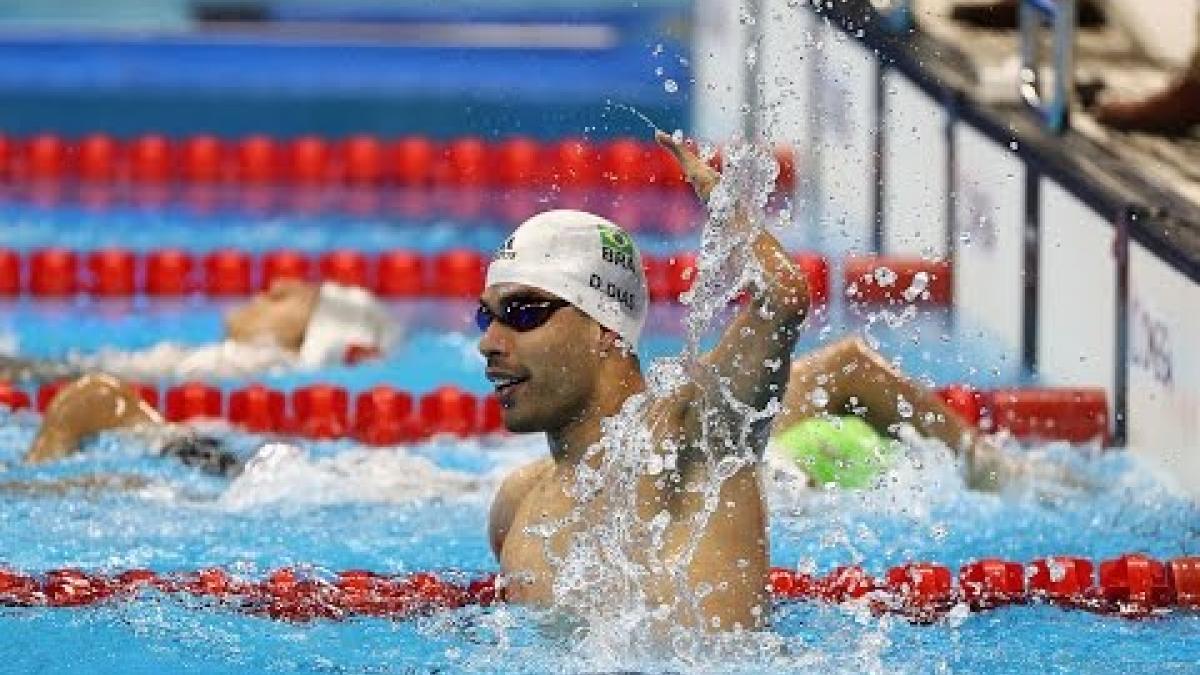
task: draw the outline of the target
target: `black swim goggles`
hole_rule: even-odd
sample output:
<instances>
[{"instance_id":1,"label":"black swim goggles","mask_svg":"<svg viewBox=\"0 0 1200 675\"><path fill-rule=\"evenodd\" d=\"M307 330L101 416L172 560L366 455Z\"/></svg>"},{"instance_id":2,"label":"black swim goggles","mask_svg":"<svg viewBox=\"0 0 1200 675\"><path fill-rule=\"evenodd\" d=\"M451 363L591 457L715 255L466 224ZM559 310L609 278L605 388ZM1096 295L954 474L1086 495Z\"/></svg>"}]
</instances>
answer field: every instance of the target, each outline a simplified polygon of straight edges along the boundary
<instances>
[{"instance_id":1,"label":"black swim goggles","mask_svg":"<svg viewBox=\"0 0 1200 675\"><path fill-rule=\"evenodd\" d=\"M497 311L493 310L481 301L476 312L475 320L479 330L486 331L494 321L498 321L503 325L519 332L525 332L538 328L547 322L557 310L570 305L567 301L557 298L547 298L517 295L504 299Z\"/></svg>"}]
</instances>

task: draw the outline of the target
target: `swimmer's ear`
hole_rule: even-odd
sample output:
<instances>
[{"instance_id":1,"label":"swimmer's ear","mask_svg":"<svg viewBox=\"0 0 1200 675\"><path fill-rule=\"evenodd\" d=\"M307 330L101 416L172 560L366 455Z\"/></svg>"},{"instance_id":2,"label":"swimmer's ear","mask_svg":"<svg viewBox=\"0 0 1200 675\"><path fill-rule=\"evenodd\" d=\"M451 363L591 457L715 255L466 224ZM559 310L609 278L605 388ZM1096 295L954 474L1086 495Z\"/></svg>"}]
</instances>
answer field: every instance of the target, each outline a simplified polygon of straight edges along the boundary
<instances>
[{"instance_id":1,"label":"swimmer's ear","mask_svg":"<svg viewBox=\"0 0 1200 675\"><path fill-rule=\"evenodd\" d=\"M610 354L617 355L624 355L628 350L626 344L620 334L606 327L600 326L600 332L599 348L602 356L606 356Z\"/></svg>"}]
</instances>

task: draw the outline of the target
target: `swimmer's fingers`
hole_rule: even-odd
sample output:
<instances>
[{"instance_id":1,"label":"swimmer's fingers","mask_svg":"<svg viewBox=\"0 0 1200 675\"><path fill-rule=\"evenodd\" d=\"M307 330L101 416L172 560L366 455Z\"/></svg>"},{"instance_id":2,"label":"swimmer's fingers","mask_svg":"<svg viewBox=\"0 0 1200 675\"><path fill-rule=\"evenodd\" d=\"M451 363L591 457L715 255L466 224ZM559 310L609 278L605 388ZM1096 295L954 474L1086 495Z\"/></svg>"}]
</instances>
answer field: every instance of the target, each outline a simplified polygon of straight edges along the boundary
<instances>
[{"instance_id":1,"label":"swimmer's fingers","mask_svg":"<svg viewBox=\"0 0 1200 675\"><path fill-rule=\"evenodd\" d=\"M720 180L720 174L696 154L682 139L659 130L655 134L655 141L672 153L682 170L687 181L691 183L696 193L703 201L707 202L711 193Z\"/></svg>"}]
</instances>

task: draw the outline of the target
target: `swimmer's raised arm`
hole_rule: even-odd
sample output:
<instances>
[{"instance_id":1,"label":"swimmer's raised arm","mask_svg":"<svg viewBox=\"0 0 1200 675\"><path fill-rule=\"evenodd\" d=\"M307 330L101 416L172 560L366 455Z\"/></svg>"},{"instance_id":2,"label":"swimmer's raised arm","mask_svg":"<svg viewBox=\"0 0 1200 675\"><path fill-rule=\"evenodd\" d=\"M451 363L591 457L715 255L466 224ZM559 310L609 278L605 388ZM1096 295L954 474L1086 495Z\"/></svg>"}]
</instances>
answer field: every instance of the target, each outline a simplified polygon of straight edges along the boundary
<instances>
[{"instance_id":1,"label":"swimmer's raised arm","mask_svg":"<svg viewBox=\"0 0 1200 675\"><path fill-rule=\"evenodd\" d=\"M740 310L715 347L702 361L722 382L721 389L738 402L762 411L772 400L781 400L787 383L791 355L809 307L809 294L806 280L775 237L767 231L756 233L751 244L753 253L762 273L760 281L750 292L750 301ZM720 180L720 175L678 140L660 131L655 138L674 155L699 197L706 201ZM746 227L746 215L740 207L735 214L734 228Z\"/></svg>"}]
</instances>

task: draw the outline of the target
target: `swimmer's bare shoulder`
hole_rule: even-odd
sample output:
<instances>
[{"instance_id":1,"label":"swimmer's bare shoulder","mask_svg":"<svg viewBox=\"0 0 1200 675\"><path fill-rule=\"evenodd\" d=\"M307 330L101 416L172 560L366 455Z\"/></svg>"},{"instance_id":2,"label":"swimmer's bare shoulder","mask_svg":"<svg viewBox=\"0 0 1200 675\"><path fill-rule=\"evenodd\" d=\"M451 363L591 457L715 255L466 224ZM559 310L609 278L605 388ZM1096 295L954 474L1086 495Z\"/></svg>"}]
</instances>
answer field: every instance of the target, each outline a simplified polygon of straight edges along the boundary
<instances>
[{"instance_id":1,"label":"swimmer's bare shoulder","mask_svg":"<svg viewBox=\"0 0 1200 675\"><path fill-rule=\"evenodd\" d=\"M514 519L522 503L536 485L554 469L553 458L547 457L530 463L512 472L505 478L497 492L489 514L489 540L495 556L499 559Z\"/></svg>"}]
</instances>

